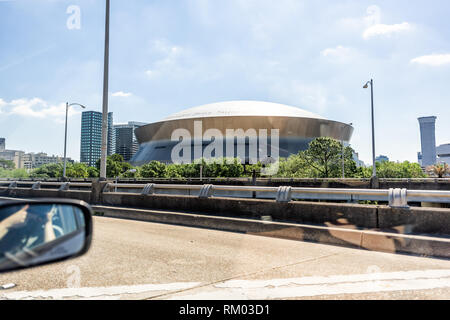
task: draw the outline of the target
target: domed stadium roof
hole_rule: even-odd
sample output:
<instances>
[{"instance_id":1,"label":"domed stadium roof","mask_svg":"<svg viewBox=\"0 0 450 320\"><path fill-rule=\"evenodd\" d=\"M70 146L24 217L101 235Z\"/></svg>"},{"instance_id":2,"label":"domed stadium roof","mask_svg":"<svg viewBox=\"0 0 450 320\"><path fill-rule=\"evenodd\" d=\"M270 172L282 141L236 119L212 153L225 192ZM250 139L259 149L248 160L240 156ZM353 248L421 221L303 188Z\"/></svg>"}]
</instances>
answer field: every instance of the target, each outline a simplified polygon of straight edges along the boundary
<instances>
[{"instance_id":1,"label":"domed stadium roof","mask_svg":"<svg viewBox=\"0 0 450 320\"><path fill-rule=\"evenodd\" d=\"M187 109L164 118L162 121L196 118L216 117L237 116L263 116L286 117L295 117L319 119L325 119L325 118L305 110L296 107L275 103L259 101L227 101L203 105Z\"/></svg>"}]
</instances>

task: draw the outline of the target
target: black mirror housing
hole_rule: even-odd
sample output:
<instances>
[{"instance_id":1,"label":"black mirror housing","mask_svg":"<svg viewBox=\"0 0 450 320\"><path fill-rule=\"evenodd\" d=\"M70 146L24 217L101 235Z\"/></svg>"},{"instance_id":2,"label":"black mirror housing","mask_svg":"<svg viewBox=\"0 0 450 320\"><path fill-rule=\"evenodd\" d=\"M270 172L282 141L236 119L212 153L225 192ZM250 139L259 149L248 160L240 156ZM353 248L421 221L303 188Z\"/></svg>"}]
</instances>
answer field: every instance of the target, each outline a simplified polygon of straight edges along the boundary
<instances>
[{"instance_id":1,"label":"black mirror housing","mask_svg":"<svg viewBox=\"0 0 450 320\"><path fill-rule=\"evenodd\" d=\"M92 239L92 210L88 204L80 200L60 199L40 199L38 200L15 200L0 204L0 273L22 269L61 261L81 256L89 250Z\"/></svg>"}]
</instances>

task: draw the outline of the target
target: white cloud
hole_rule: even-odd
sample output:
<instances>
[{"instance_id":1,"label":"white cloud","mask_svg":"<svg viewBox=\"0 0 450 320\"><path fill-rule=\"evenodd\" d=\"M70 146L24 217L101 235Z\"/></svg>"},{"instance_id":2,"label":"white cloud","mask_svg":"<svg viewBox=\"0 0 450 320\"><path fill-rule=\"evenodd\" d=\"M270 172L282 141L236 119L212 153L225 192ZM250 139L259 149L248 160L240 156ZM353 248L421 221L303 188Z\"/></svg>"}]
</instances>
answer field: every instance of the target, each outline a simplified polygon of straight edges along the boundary
<instances>
[{"instance_id":1,"label":"white cloud","mask_svg":"<svg viewBox=\"0 0 450 320\"><path fill-rule=\"evenodd\" d=\"M338 47L332 48L327 48L322 51L321 50L321 55L325 57L331 57L344 58L350 56L352 53L352 49L347 47L344 47L340 45L336 46Z\"/></svg>"},{"instance_id":2,"label":"white cloud","mask_svg":"<svg viewBox=\"0 0 450 320\"><path fill-rule=\"evenodd\" d=\"M409 31L413 28L412 27L408 22L402 22L404 23L388 25L386 24L376 24L367 28L364 32L363 34L363 38L366 39L377 36L388 36L392 34L402 32Z\"/></svg>"},{"instance_id":3,"label":"white cloud","mask_svg":"<svg viewBox=\"0 0 450 320\"><path fill-rule=\"evenodd\" d=\"M415 63L424 65L435 66L440 66L448 64L450 64L450 54L432 54L430 55L426 55L418 57L415 58L411 60L411 63Z\"/></svg>"},{"instance_id":4,"label":"white cloud","mask_svg":"<svg viewBox=\"0 0 450 320\"><path fill-rule=\"evenodd\" d=\"M112 96L115 97L128 97L132 96L132 93L127 93L120 91L112 93Z\"/></svg>"},{"instance_id":5,"label":"white cloud","mask_svg":"<svg viewBox=\"0 0 450 320\"><path fill-rule=\"evenodd\" d=\"M19 98L21 99L16 99L9 102L6 102L0 99L0 104L5 112L6 115L17 115L25 117L30 117L44 119L48 118L53 120L59 122L63 121L65 116L65 103L62 103L55 105L48 104L47 102L42 99L38 98L34 98L30 99L26 98ZM75 115L81 113L73 108L69 108L69 116Z\"/></svg>"}]
</instances>

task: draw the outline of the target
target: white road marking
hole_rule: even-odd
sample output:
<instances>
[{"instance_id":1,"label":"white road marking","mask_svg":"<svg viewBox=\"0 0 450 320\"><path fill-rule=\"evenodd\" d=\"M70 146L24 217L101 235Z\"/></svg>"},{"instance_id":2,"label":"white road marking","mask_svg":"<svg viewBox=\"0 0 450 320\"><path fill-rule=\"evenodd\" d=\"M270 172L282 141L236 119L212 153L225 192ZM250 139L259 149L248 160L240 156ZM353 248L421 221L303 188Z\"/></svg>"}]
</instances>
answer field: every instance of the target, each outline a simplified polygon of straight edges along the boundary
<instances>
[{"instance_id":1,"label":"white road marking","mask_svg":"<svg viewBox=\"0 0 450 320\"><path fill-rule=\"evenodd\" d=\"M127 294L134 294L155 291L171 291L187 289L201 284L197 282L178 282L180 283L158 284L134 285L126 286L96 287L67 288L46 290L28 291L19 291L0 294L0 298L11 299L61 299L73 297L90 298L99 297L115 299L113 296Z\"/></svg>"},{"instance_id":2,"label":"white road marking","mask_svg":"<svg viewBox=\"0 0 450 320\"><path fill-rule=\"evenodd\" d=\"M0 298L11 299L55 299L74 298L119 299L120 295L150 292L158 292L168 294L167 299L214 300L218 299L231 300L254 299L275 299L329 295L368 293L394 291L425 290L441 288L450 288L450 269L437 269L433 270L426 270L345 275L321 276L283 279L257 280L231 280L209 286L193 289L203 283L197 282L181 282L165 284L151 284L124 286L69 288L47 290L10 292L0 295ZM189 292L181 292L170 295L171 291L181 290L194 289Z\"/></svg>"},{"instance_id":3,"label":"white road marking","mask_svg":"<svg viewBox=\"0 0 450 320\"><path fill-rule=\"evenodd\" d=\"M442 288L450 288L450 270L425 270L423 271L415 271L361 274L351 275L341 275L326 277L311 277L284 279L260 280L231 280L218 284L213 287L199 292L188 293L181 293L173 295L168 299L214 300L237 300L254 299L258 300L269 299L278 299L298 297L310 297L324 295L355 294L362 293L371 293L392 291L423 290Z\"/></svg>"},{"instance_id":4,"label":"white road marking","mask_svg":"<svg viewBox=\"0 0 450 320\"><path fill-rule=\"evenodd\" d=\"M374 273L356 274L344 275L322 276L317 276L297 278L261 280L231 280L217 284L215 287L226 288L258 288L270 286L304 285L325 284L329 284L351 282L363 282L381 280L399 280L430 279L450 277L450 269L439 269L435 270L409 271L382 273Z\"/></svg>"}]
</instances>

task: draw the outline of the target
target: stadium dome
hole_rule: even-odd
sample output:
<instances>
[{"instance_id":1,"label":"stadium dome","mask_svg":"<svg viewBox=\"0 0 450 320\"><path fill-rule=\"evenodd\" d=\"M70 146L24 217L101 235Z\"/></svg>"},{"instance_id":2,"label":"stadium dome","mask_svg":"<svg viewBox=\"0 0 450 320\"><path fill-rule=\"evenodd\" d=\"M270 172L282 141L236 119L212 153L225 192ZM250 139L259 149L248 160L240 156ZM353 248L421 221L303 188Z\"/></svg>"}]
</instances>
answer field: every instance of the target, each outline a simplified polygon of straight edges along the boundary
<instances>
[{"instance_id":1,"label":"stadium dome","mask_svg":"<svg viewBox=\"0 0 450 320\"><path fill-rule=\"evenodd\" d=\"M136 128L135 134L139 144L139 149L130 162L134 164L141 165L155 160L167 163L178 162L174 160L174 148L181 143L186 147L187 142L192 151L187 150L189 154L184 154L185 162L189 162L203 156L203 152L208 145L217 138L211 138L211 132L223 134L223 152L214 151L210 156L217 157L227 156L240 157L243 163L251 163L255 158L250 156L252 143L257 140L257 157L261 162L264 157L285 157L307 148L310 141L317 137L325 136L334 138L340 141L349 142L354 128L347 124L330 120L305 110L296 107L275 103L259 101L229 101L203 105L186 109L168 116L160 121ZM238 150L241 147L245 148L246 156L242 157ZM225 134L230 130L234 130L235 136ZM178 132L184 132L184 138L179 136ZM256 140L252 140L252 136L256 133ZM191 140L185 140L187 134ZM199 153L199 145L202 151Z\"/></svg>"}]
</instances>

